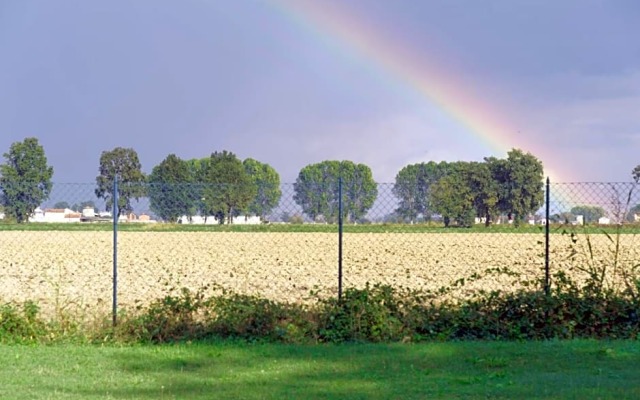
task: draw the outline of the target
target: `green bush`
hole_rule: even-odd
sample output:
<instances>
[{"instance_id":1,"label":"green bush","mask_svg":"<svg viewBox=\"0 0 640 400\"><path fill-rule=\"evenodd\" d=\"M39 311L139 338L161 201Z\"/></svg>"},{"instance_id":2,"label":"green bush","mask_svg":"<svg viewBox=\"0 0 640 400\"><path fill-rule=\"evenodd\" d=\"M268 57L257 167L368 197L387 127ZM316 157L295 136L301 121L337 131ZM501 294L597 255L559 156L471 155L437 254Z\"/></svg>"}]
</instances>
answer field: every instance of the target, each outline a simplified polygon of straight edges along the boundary
<instances>
[{"instance_id":1,"label":"green bush","mask_svg":"<svg viewBox=\"0 0 640 400\"><path fill-rule=\"evenodd\" d=\"M315 339L315 324L313 313L309 313L305 307L301 305L282 304L255 296L230 293L213 299L213 315L209 324L211 333L216 336L227 338L238 338L253 341L260 340L290 342L296 343Z\"/></svg>"},{"instance_id":2,"label":"green bush","mask_svg":"<svg viewBox=\"0 0 640 400\"><path fill-rule=\"evenodd\" d=\"M171 342L220 338L291 343L330 342L374 342L448 340L531 340L585 338L640 338L640 302L633 292L615 291L588 284L578 285L561 272L553 277L553 288L548 295L531 285L514 292L477 292L473 297L455 302L449 297L459 284L432 293L380 285L367 285L363 288L347 288L341 299L316 297L311 305L281 303L255 296L223 291L213 296L205 296L205 288L194 292L184 289L176 295L170 295L137 310L120 310L118 323L115 328L108 322L90 332L80 333L82 325L65 317L65 321L45 321L40 317L37 305L29 301L21 307L9 304L0 305L0 343L50 342L56 340L114 340L126 342Z\"/></svg>"},{"instance_id":3,"label":"green bush","mask_svg":"<svg viewBox=\"0 0 640 400\"><path fill-rule=\"evenodd\" d=\"M39 307L33 302L28 301L23 304L21 309L17 306L9 303L0 305L0 342L5 343L24 343L37 341L48 336L48 331L45 323L39 317Z\"/></svg>"},{"instance_id":4,"label":"green bush","mask_svg":"<svg viewBox=\"0 0 640 400\"><path fill-rule=\"evenodd\" d=\"M397 296L395 291L391 286L377 285L371 286L367 283L365 289L357 289L351 288L346 290L341 299L330 299L321 301L319 311L319 340L331 342L354 341L368 341L372 342L395 341L403 338L405 331L402 321L402 299Z\"/></svg>"}]
</instances>

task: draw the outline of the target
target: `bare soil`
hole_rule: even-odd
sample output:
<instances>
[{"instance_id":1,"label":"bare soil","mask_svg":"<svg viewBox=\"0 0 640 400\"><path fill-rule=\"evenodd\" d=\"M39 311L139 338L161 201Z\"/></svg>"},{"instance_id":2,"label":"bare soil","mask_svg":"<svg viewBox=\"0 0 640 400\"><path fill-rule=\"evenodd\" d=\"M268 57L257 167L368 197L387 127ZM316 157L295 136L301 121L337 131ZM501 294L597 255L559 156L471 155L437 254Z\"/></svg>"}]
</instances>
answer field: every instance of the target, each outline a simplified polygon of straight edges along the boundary
<instances>
[{"instance_id":1,"label":"bare soil","mask_svg":"<svg viewBox=\"0 0 640 400\"><path fill-rule=\"evenodd\" d=\"M308 300L310 290L319 290L321 295L333 296L337 295L338 245L336 234L323 233L227 233L187 232L120 232L118 242L118 304L125 307L142 305L185 287L195 290L208 286L210 292L215 285L241 293L254 294L280 301L297 302ZM344 235L343 262L344 287L361 287L368 283L381 283L418 289L436 289L464 279L466 283L454 292L454 296L464 296L479 289L492 290L513 290L528 280L541 279L544 275L544 237L539 234L418 233L359 233ZM113 274L113 237L111 232L27 231L0 231L0 302L35 300L47 312L87 310L92 313L104 313L111 309ZM611 263L616 246L604 235L592 235L593 255L589 252L585 237L573 243L569 235L552 235L551 256L551 271L564 270L582 279L586 275L574 268ZM640 243L631 235L622 235L620 243L621 265L632 265L638 259ZM519 276L492 272L496 269L507 270Z\"/></svg>"}]
</instances>

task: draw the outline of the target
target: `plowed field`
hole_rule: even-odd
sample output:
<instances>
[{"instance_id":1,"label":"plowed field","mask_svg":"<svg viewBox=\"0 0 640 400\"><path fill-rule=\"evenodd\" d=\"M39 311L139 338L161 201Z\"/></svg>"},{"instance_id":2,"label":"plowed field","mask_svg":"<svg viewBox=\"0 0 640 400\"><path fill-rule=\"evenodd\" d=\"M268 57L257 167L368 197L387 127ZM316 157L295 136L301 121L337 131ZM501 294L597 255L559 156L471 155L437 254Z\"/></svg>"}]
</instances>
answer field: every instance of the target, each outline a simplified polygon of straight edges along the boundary
<instances>
[{"instance_id":1,"label":"plowed field","mask_svg":"<svg viewBox=\"0 0 640 400\"><path fill-rule=\"evenodd\" d=\"M337 294L338 250L337 235L323 233L120 232L118 242L118 303L124 306L143 304L183 287L195 289L214 284L240 292L261 295L275 300L298 302L307 299L310 291L317 287L326 296ZM537 234L445 233L358 233L344 235L344 287L362 286L367 282L417 288L439 288L463 278L468 282L453 295L462 296L480 288L510 290L518 286L519 280L542 278L544 263L543 235ZM27 231L0 231L0 301L36 300L45 311L85 309L98 312L108 311L111 306L113 262L113 237L111 232ZM568 269L570 265L586 265L592 256L584 257L587 252L584 239L576 243L580 261L571 261L572 245L569 235L552 235L551 250L551 270ZM605 235L593 235L595 261L607 263L611 256L611 244ZM640 243L630 234L620 239L626 263L638 259ZM519 273L519 278L503 274L487 274L487 270L497 268ZM469 281L474 274L483 277Z\"/></svg>"}]
</instances>

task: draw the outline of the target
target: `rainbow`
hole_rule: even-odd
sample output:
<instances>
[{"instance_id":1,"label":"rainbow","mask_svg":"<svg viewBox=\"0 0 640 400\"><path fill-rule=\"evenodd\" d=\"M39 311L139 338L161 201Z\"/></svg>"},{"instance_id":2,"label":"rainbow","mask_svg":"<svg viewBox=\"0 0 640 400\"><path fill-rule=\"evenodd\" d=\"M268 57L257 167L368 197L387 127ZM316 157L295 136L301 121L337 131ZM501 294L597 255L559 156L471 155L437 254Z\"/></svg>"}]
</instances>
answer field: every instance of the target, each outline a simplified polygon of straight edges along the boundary
<instances>
[{"instance_id":1,"label":"rainbow","mask_svg":"<svg viewBox=\"0 0 640 400\"><path fill-rule=\"evenodd\" d=\"M269 3L288 19L313 35L320 41L327 43L336 51L365 62L393 84L418 94L417 98L429 105L437 107L464 127L469 136L460 140L478 140L497 156L502 157L512 148L519 148L537 155L550 153L532 140L533 135L523 136L508 122L504 112L492 108L485 100L475 96L466 89L472 86L467 85L446 66L424 55L417 54L411 48L390 40L338 2L333 2L306 0L273 0ZM546 175L556 182L573 180L572 173L559 167L562 160L543 159Z\"/></svg>"}]
</instances>

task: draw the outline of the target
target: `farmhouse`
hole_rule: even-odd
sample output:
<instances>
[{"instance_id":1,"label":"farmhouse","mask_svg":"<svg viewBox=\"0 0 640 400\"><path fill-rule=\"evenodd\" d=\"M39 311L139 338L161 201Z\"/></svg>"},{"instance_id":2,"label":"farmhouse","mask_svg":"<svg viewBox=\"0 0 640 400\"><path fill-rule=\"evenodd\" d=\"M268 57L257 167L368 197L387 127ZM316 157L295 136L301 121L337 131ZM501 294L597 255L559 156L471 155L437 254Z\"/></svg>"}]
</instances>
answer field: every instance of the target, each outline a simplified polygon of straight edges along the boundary
<instances>
[{"instance_id":1,"label":"farmhouse","mask_svg":"<svg viewBox=\"0 0 640 400\"><path fill-rule=\"evenodd\" d=\"M29 222L59 223L81 222L82 214L67 208L63 209L56 209L48 208L43 210L39 207L34 210L33 215L29 218Z\"/></svg>"},{"instance_id":2,"label":"farmhouse","mask_svg":"<svg viewBox=\"0 0 640 400\"><path fill-rule=\"evenodd\" d=\"M606 217L602 217L598 219L598 224L603 225L609 225L611 222L610 218Z\"/></svg>"},{"instance_id":3,"label":"farmhouse","mask_svg":"<svg viewBox=\"0 0 640 400\"><path fill-rule=\"evenodd\" d=\"M206 217L197 215L189 217L184 215L178 219L178 223L183 224L199 224L214 225L221 224L217 217L213 216L206 216ZM236 216L232 218L232 224L239 225L257 225L262 223L261 217L257 216Z\"/></svg>"}]
</instances>

